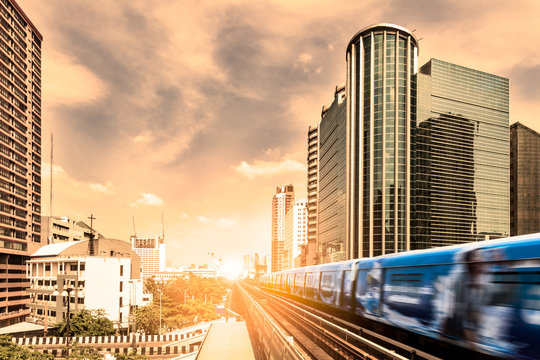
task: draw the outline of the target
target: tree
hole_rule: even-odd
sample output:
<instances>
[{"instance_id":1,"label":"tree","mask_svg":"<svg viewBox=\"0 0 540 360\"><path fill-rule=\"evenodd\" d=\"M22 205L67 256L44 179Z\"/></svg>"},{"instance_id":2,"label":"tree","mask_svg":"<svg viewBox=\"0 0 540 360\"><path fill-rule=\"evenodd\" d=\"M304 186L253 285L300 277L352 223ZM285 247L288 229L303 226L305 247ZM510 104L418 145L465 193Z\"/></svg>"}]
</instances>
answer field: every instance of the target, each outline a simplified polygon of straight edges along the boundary
<instances>
[{"instance_id":1,"label":"tree","mask_svg":"<svg viewBox=\"0 0 540 360\"><path fill-rule=\"evenodd\" d=\"M70 336L104 336L113 335L116 333L113 322L104 316L104 310L81 310L72 317L70 321ZM53 327L51 331L55 336L67 336L66 319Z\"/></svg>"},{"instance_id":2,"label":"tree","mask_svg":"<svg viewBox=\"0 0 540 360\"><path fill-rule=\"evenodd\" d=\"M116 354L115 357L118 360L145 360L149 359L144 355L138 354L137 355L135 350L133 350L128 354Z\"/></svg>"},{"instance_id":3,"label":"tree","mask_svg":"<svg viewBox=\"0 0 540 360\"><path fill-rule=\"evenodd\" d=\"M46 355L37 351L32 350L18 345L11 341L10 337L5 335L0 335L0 360L16 359L35 360L49 360L55 358L51 355Z\"/></svg>"}]
</instances>

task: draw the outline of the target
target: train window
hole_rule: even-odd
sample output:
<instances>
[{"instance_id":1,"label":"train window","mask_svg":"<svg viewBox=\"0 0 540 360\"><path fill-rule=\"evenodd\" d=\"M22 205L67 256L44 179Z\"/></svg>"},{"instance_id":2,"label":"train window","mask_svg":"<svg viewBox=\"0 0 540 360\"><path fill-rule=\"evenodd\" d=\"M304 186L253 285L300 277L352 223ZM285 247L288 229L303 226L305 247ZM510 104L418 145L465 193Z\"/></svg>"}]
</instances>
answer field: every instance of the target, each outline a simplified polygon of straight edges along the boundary
<instances>
[{"instance_id":1,"label":"train window","mask_svg":"<svg viewBox=\"0 0 540 360\"><path fill-rule=\"evenodd\" d=\"M304 274L302 273L298 273L300 274L296 274L295 279L295 288L298 288L303 287Z\"/></svg>"},{"instance_id":2,"label":"train window","mask_svg":"<svg viewBox=\"0 0 540 360\"><path fill-rule=\"evenodd\" d=\"M313 284L313 272L312 274L311 272L306 274L306 279L305 284L306 282L306 287L311 287Z\"/></svg>"},{"instance_id":3,"label":"train window","mask_svg":"<svg viewBox=\"0 0 540 360\"><path fill-rule=\"evenodd\" d=\"M322 297L323 296L329 296L333 293L335 284L335 272L323 272L321 275L321 283L320 288Z\"/></svg>"}]
</instances>

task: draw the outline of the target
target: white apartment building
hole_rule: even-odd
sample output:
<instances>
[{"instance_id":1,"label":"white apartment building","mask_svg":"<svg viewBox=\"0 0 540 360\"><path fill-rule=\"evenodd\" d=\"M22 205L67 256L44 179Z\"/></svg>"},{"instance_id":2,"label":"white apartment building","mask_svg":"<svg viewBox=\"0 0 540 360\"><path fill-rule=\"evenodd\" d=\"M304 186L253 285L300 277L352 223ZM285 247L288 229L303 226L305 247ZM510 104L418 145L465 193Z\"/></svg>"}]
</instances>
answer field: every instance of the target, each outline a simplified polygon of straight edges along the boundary
<instances>
[{"instance_id":1,"label":"white apartment building","mask_svg":"<svg viewBox=\"0 0 540 360\"><path fill-rule=\"evenodd\" d=\"M46 245L33 254L26 265L26 274L30 282L30 301L29 305L30 314L26 319L47 326L65 319L67 311L67 302L70 302L70 313L75 313L82 309L93 310L105 309L105 316L115 323L119 328L126 328L129 323L130 305L144 306L153 300L150 294L143 294L143 285L140 273L140 259L130 248L130 244L122 240L102 239L94 240L94 256L89 256L89 241L68 242Z\"/></svg>"},{"instance_id":2,"label":"white apartment building","mask_svg":"<svg viewBox=\"0 0 540 360\"><path fill-rule=\"evenodd\" d=\"M42 231L41 235L42 243L47 244L74 241L89 240L92 233L90 226L83 222L65 216L61 217L57 216L41 216L41 225ZM93 235L97 238L102 238L103 236L95 231Z\"/></svg>"},{"instance_id":3,"label":"white apartment building","mask_svg":"<svg viewBox=\"0 0 540 360\"><path fill-rule=\"evenodd\" d=\"M143 278L151 277L155 273L165 271L165 247L164 238L160 237L152 238L139 238L135 236L131 236L130 239L132 250L139 256L141 261L142 275Z\"/></svg>"},{"instance_id":4,"label":"white apartment building","mask_svg":"<svg viewBox=\"0 0 540 360\"><path fill-rule=\"evenodd\" d=\"M282 265L283 263L283 270L295 268L300 266L301 247L307 244L307 235L308 217L307 200L299 200L293 203L292 209L288 211L285 217L285 235Z\"/></svg>"}]
</instances>

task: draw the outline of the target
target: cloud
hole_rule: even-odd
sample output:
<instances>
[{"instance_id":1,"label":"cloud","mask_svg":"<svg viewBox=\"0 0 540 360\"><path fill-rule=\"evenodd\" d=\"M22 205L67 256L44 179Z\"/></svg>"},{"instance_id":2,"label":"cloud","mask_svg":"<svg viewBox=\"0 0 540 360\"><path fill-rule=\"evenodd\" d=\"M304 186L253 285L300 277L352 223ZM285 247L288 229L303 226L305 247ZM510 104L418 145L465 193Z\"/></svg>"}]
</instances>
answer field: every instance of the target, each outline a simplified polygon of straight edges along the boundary
<instances>
[{"instance_id":1,"label":"cloud","mask_svg":"<svg viewBox=\"0 0 540 360\"><path fill-rule=\"evenodd\" d=\"M44 81L43 86L44 100L52 106L58 106L62 105L75 106L94 102L105 96L107 92L107 86L98 76L85 66L79 63L73 58L59 52L52 51L49 53L45 52L43 75L45 79L54 79L54 81Z\"/></svg>"},{"instance_id":2,"label":"cloud","mask_svg":"<svg viewBox=\"0 0 540 360\"><path fill-rule=\"evenodd\" d=\"M155 194L147 193L141 193L141 198L130 204L131 207L136 207L141 205L156 206L161 205L165 202Z\"/></svg>"},{"instance_id":3,"label":"cloud","mask_svg":"<svg viewBox=\"0 0 540 360\"><path fill-rule=\"evenodd\" d=\"M105 184L95 183L88 184L93 191L110 195L114 194L113 185L111 181L109 181Z\"/></svg>"},{"instance_id":4,"label":"cloud","mask_svg":"<svg viewBox=\"0 0 540 360\"><path fill-rule=\"evenodd\" d=\"M214 225L223 228L231 228L236 226L236 222L234 219L226 218L220 218L216 219L205 217L207 216L198 216L197 218L200 223L207 225Z\"/></svg>"},{"instance_id":5,"label":"cloud","mask_svg":"<svg viewBox=\"0 0 540 360\"><path fill-rule=\"evenodd\" d=\"M248 178L252 179L257 176L265 176L274 175L282 173L293 172L306 172L306 165L299 162L292 160L286 159L279 162L275 161L265 161L255 160L253 164L249 165L246 161L242 161L239 165L232 167L237 171Z\"/></svg>"}]
</instances>

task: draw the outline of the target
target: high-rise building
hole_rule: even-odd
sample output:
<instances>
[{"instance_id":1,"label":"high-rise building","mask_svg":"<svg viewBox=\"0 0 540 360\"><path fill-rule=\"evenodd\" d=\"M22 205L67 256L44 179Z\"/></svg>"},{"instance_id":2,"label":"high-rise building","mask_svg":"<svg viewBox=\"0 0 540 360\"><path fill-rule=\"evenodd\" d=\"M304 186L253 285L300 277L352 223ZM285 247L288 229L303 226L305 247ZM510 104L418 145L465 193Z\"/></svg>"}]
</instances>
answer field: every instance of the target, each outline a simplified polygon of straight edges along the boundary
<instances>
[{"instance_id":1,"label":"high-rise building","mask_svg":"<svg viewBox=\"0 0 540 360\"><path fill-rule=\"evenodd\" d=\"M310 126L308 130L308 144L307 167L308 174L307 177L307 186L308 202L307 206L308 212L308 224L307 245L305 251L305 264L300 265L313 265L318 264L317 235L317 219L318 197L318 151L319 147L318 140L318 126Z\"/></svg>"},{"instance_id":2,"label":"high-rise building","mask_svg":"<svg viewBox=\"0 0 540 360\"><path fill-rule=\"evenodd\" d=\"M322 109L319 127L319 159L318 174L319 188L317 217L318 225L318 254L321 263L341 261L346 259L346 237L347 195L346 191L347 177L346 167L347 161L347 149L346 145L347 133L346 111L347 105L347 100L345 96L345 86L336 86L334 94L334 99L331 105Z\"/></svg>"},{"instance_id":3,"label":"high-rise building","mask_svg":"<svg viewBox=\"0 0 540 360\"><path fill-rule=\"evenodd\" d=\"M540 134L518 122L510 125L510 232L511 236L521 235L540 232Z\"/></svg>"},{"instance_id":4,"label":"high-rise building","mask_svg":"<svg viewBox=\"0 0 540 360\"><path fill-rule=\"evenodd\" d=\"M287 212L291 208L294 201L294 186L289 184L280 187L276 187L276 193L273 198L272 203L272 230L271 249L272 263L271 261L272 272L281 271L282 267L283 248L285 233L285 216Z\"/></svg>"},{"instance_id":5,"label":"high-rise building","mask_svg":"<svg viewBox=\"0 0 540 360\"><path fill-rule=\"evenodd\" d=\"M2 0L0 4L0 186L0 291L0 326L12 324L23 320L28 311L25 307L30 300L26 290L30 284L25 275L25 261L42 245L41 240L41 45L43 37L23 11L14 0Z\"/></svg>"},{"instance_id":6,"label":"high-rise building","mask_svg":"<svg viewBox=\"0 0 540 360\"><path fill-rule=\"evenodd\" d=\"M413 248L426 248L509 236L509 229L509 79L435 59L431 60L420 68L418 76L418 121L416 149L416 238Z\"/></svg>"},{"instance_id":7,"label":"high-rise building","mask_svg":"<svg viewBox=\"0 0 540 360\"><path fill-rule=\"evenodd\" d=\"M141 238L131 235L130 240L132 246L132 250L140 257L141 261L142 277L145 278L150 277L155 273L164 271L165 267L165 245L163 237L149 238Z\"/></svg>"},{"instance_id":8,"label":"high-rise building","mask_svg":"<svg viewBox=\"0 0 540 360\"><path fill-rule=\"evenodd\" d=\"M301 200L295 201L291 209L285 214L285 234L283 252L282 269L285 270L300 267L301 261L300 256L302 247L307 244L307 223L308 219L307 208L307 200Z\"/></svg>"},{"instance_id":9,"label":"high-rise building","mask_svg":"<svg viewBox=\"0 0 540 360\"><path fill-rule=\"evenodd\" d=\"M346 258L368 257L410 249L411 237L411 223L413 160L413 132L416 126L416 78L418 43L413 33L404 28L390 24L376 24L363 29L353 36L347 47L346 112L347 123L346 186L347 202L345 248Z\"/></svg>"}]
</instances>

